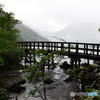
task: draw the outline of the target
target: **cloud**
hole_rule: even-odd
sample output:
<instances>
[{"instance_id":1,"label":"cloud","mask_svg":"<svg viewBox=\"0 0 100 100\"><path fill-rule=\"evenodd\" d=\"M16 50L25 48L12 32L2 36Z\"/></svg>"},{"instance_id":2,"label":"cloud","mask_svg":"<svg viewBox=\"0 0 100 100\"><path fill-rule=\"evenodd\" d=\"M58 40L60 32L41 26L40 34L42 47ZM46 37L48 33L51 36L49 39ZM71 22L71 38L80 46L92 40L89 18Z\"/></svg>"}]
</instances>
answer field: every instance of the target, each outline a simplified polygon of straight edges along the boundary
<instances>
[{"instance_id":1,"label":"cloud","mask_svg":"<svg viewBox=\"0 0 100 100\"><path fill-rule=\"evenodd\" d=\"M1 3L5 3L5 7L4 7L6 11L11 11L15 13L15 17L21 20L25 23L28 23L37 28L50 31L58 30L67 26L71 24L80 23L91 23L93 22L100 23L100 8L99 3L100 5L100 0L67 0L1 0Z\"/></svg>"}]
</instances>

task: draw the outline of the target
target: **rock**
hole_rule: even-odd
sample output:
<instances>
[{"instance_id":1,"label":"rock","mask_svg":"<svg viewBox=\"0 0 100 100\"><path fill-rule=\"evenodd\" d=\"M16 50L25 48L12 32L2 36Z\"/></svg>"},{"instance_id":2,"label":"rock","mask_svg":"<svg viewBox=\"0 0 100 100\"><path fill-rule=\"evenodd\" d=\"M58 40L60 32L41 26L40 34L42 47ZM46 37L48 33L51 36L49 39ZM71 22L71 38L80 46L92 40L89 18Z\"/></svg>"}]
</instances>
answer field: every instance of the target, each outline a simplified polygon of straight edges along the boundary
<instances>
[{"instance_id":1,"label":"rock","mask_svg":"<svg viewBox=\"0 0 100 100\"><path fill-rule=\"evenodd\" d=\"M50 84L54 81L49 77L47 77L44 79L44 83L49 84Z\"/></svg>"},{"instance_id":2,"label":"rock","mask_svg":"<svg viewBox=\"0 0 100 100\"><path fill-rule=\"evenodd\" d=\"M100 65L100 61L93 61L94 64Z\"/></svg>"},{"instance_id":3,"label":"rock","mask_svg":"<svg viewBox=\"0 0 100 100\"><path fill-rule=\"evenodd\" d=\"M26 80L25 79L22 79L17 83L21 85L21 84L25 84L26 82Z\"/></svg>"},{"instance_id":4,"label":"rock","mask_svg":"<svg viewBox=\"0 0 100 100\"><path fill-rule=\"evenodd\" d=\"M88 67L90 65L86 63L82 63L81 66L84 67Z\"/></svg>"},{"instance_id":5,"label":"rock","mask_svg":"<svg viewBox=\"0 0 100 100\"><path fill-rule=\"evenodd\" d=\"M62 65L59 66L64 69L69 69L70 67L70 65L66 62L68 61L64 61Z\"/></svg>"},{"instance_id":6,"label":"rock","mask_svg":"<svg viewBox=\"0 0 100 100\"><path fill-rule=\"evenodd\" d=\"M67 82L71 82L72 80L72 78L70 77L68 78L67 78L63 81Z\"/></svg>"},{"instance_id":7,"label":"rock","mask_svg":"<svg viewBox=\"0 0 100 100\"><path fill-rule=\"evenodd\" d=\"M22 78L19 78L16 82L11 85L6 87L6 90L9 92L20 93L24 90L26 90L25 87L19 86L22 84L26 83L26 80Z\"/></svg>"}]
</instances>

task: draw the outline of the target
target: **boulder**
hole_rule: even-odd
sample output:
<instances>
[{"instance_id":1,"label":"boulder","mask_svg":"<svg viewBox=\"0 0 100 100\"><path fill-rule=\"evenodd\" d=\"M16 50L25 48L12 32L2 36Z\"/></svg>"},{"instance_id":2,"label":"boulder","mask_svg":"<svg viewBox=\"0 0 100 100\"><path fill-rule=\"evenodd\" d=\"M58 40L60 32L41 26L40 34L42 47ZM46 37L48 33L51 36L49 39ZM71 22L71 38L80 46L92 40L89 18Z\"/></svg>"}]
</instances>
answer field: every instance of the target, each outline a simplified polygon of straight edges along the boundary
<instances>
[{"instance_id":1,"label":"boulder","mask_svg":"<svg viewBox=\"0 0 100 100\"><path fill-rule=\"evenodd\" d=\"M60 65L60 68L67 69L71 68L70 67L70 66L67 61L64 61L62 65Z\"/></svg>"},{"instance_id":2,"label":"boulder","mask_svg":"<svg viewBox=\"0 0 100 100\"><path fill-rule=\"evenodd\" d=\"M20 79L18 80L14 83L11 85L6 87L6 90L9 92L20 93L24 90L26 90L25 87L20 86L21 84L25 84L26 82L26 80L22 78L18 78Z\"/></svg>"}]
</instances>

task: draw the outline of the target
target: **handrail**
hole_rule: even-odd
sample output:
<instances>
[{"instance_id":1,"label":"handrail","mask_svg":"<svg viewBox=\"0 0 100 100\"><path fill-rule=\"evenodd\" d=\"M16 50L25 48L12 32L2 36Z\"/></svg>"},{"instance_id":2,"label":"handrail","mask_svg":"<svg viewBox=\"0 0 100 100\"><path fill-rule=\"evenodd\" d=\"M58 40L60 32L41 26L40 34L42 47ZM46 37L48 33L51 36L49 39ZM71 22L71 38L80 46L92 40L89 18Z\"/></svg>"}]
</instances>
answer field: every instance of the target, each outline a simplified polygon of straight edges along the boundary
<instances>
[{"instance_id":1,"label":"handrail","mask_svg":"<svg viewBox=\"0 0 100 100\"><path fill-rule=\"evenodd\" d=\"M69 53L68 54L70 55L72 51L74 54L75 55L79 55L81 53L82 54L89 55L93 55L97 57L99 57L100 55L100 44L92 43L86 43L72 42L54 42L46 41L48 42L44 41L25 41L23 42L19 42L19 45L20 43L22 47L28 49L44 49L45 47L45 49L54 51L57 50L61 50L61 49L66 47L70 50L68 50Z\"/></svg>"}]
</instances>

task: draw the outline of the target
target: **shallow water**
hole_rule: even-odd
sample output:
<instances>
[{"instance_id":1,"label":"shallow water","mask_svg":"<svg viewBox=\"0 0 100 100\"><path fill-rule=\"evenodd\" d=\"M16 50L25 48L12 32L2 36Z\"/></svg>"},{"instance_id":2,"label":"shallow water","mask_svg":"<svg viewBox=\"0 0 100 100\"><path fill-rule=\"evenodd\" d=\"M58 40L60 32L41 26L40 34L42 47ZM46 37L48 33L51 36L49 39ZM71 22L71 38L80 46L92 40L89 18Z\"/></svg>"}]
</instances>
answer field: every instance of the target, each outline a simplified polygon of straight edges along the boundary
<instances>
[{"instance_id":1,"label":"shallow water","mask_svg":"<svg viewBox=\"0 0 100 100\"><path fill-rule=\"evenodd\" d=\"M46 85L46 90L47 100L71 100L70 93L70 91L78 91L79 89L78 85L74 82L71 82L67 83L63 81L69 76L65 73L64 73L63 69L60 69L60 67L57 67L53 70L46 70L45 73L45 77L48 76L50 76L54 82L52 84L48 85ZM28 95L29 91L33 89L34 89L34 85L33 85L30 83L25 83L27 84L22 85L26 87L26 91L24 93L20 94L15 94L11 95L13 96L13 99L11 100L15 100L15 99L17 95L17 99L20 100L42 100L39 93L37 91L36 94L34 97ZM43 94L43 87L42 87L40 88L39 88L42 94ZM37 86L43 82L39 81L41 82L37 83Z\"/></svg>"}]
</instances>

